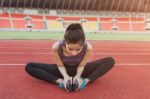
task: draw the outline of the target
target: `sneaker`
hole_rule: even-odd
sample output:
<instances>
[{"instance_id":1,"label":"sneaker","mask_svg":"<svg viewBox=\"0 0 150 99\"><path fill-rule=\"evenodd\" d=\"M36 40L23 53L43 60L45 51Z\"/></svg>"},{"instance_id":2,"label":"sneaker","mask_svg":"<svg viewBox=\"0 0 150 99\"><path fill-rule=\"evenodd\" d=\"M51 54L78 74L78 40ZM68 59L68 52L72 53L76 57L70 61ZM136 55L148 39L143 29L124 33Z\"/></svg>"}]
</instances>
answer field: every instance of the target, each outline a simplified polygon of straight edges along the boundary
<instances>
[{"instance_id":1,"label":"sneaker","mask_svg":"<svg viewBox=\"0 0 150 99\"><path fill-rule=\"evenodd\" d=\"M66 88L67 92L72 92L73 90L72 85L72 81L70 80L68 80L66 84Z\"/></svg>"},{"instance_id":2,"label":"sneaker","mask_svg":"<svg viewBox=\"0 0 150 99\"><path fill-rule=\"evenodd\" d=\"M73 90L76 91L82 90L86 88L87 82L88 81L84 78L81 78L82 82L82 83L79 87L79 82L75 79L73 83Z\"/></svg>"},{"instance_id":3,"label":"sneaker","mask_svg":"<svg viewBox=\"0 0 150 99\"><path fill-rule=\"evenodd\" d=\"M65 89L64 83L62 81L59 85L59 86L61 89Z\"/></svg>"},{"instance_id":4,"label":"sneaker","mask_svg":"<svg viewBox=\"0 0 150 99\"><path fill-rule=\"evenodd\" d=\"M66 84L66 88L65 87L64 83L62 81L59 85L59 86L61 89L67 89L65 90L68 92L72 92L73 90L72 85L72 81L70 80L68 80Z\"/></svg>"},{"instance_id":5,"label":"sneaker","mask_svg":"<svg viewBox=\"0 0 150 99\"><path fill-rule=\"evenodd\" d=\"M74 80L72 87L74 91L77 91L79 88L79 83L75 78L75 82Z\"/></svg>"},{"instance_id":6,"label":"sneaker","mask_svg":"<svg viewBox=\"0 0 150 99\"><path fill-rule=\"evenodd\" d=\"M81 90L85 89L87 84L87 80L84 78L80 78L82 79L82 83L80 87L80 91Z\"/></svg>"}]
</instances>

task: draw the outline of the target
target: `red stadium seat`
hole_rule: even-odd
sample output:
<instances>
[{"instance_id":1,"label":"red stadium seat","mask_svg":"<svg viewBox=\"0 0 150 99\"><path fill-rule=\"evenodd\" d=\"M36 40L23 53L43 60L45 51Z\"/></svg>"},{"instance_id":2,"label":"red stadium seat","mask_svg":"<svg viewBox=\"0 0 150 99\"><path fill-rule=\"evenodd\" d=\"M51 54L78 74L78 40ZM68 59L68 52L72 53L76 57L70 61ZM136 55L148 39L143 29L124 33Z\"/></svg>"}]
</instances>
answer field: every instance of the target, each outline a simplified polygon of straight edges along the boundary
<instances>
[{"instance_id":1,"label":"red stadium seat","mask_svg":"<svg viewBox=\"0 0 150 99\"><path fill-rule=\"evenodd\" d=\"M0 13L0 18L9 18L9 14L7 13L2 13L1 15Z\"/></svg>"},{"instance_id":2,"label":"red stadium seat","mask_svg":"<svg viewBox=\"0 0 150 99\"><path fill-rule=\"evenodd\" d=\"M59 17L57 16L46 16L46 19L49 20L55 20Z\"/></svg>"},{"instance_id":3,"label":"red stadium seat","mask_svg":"<svg viewBox=\"0 0 150 99\"><path fill-rule=\"evenodd\" d=\"M11 28L11 25L9 19L0 19L0 28ZM6 16L5 15L5 17L6 17Z\"/></svg>"},{"instance_id":4,"label":"red stadium seat","mask_svg":"<svg viewBox=\"0 0 150 99\"><path fill-rule=\"evenodd\" d=\"M79 17L60 17L66 21L80 21L82 19Z\"/></svg>"},{"instance_id":5,"label":"red stadium seat","mask_svg":"<svg viewBox=\"0 0 150 99\"><path fill-rule=\"evenodd\" d=\"M38 29L41 30L39 29L44 30L45 29L44 22L42 21L31 21L31 24L33 24L33 29Z\"/></svg>"},{"instance_id":6,"label":"red stadium seat","mask_svg":"<svg viewBox=\"0 0 150 99\"><path fill-rule=\"evenodd\" d=\"M15 29L25 29L26 28L26 24L25 20L13 20L13 24Z\"/></svg>"},{"instance_id":7,"label":"red stadium seat","mask_svg":"<svg viewBox=\"0 0 150 99\"><path fill-rule=\"evenodd\" d=\"M22 18L22 19L26 17L26 15L24 14L11 14L11 16L13 19L18 18Z\"/></svg>"},{"instance_id":8,"label":"red stadium seat","mask_svg":"<svg viewBox=\"0 0 150 99\"><path fill-rule=\"evenodd\" d=\"M29 15L32 19L32 20L36 19L43 20L43 16L39 15Z\"/></svg>"}]
</instances>

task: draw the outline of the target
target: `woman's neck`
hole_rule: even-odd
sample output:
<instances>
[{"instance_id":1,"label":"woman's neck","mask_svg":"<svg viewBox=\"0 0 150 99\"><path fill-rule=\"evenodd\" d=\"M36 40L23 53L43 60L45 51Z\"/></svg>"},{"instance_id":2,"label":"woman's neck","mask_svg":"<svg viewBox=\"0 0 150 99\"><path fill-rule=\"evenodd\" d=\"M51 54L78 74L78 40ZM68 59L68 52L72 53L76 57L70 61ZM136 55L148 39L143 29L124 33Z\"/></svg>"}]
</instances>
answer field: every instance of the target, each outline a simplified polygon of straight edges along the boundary
<instances>
[{"instance_id":1,"label":"woman's neck","mask_svg":"<svg viewBox=\"0 0 150 99\"><path fill-rule=\"evenodd\" d=\"M65 46L63 46L63 52L64 56L71 56L67 51Z\"/></svg>"}]
</instances>

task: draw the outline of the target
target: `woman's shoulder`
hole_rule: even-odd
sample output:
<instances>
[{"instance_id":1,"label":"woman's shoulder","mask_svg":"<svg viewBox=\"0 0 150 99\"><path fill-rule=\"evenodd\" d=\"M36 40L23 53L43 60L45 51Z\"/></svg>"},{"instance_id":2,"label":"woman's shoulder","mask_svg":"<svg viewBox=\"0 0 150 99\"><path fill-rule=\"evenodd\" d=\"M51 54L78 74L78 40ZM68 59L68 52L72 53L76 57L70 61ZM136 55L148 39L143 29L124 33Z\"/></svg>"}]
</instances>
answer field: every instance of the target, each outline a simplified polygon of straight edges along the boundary
<instances>
[{"instance_id":1,"label":"woman's shoulder","mask_svg":"<svg viewBox=\"0 0 150 99\"><path fill-rule=\"evenodd\" d=\"M87 46L87 50L92 50L92 46L90 42L86 41Z\"/></svg>"},{"instance_id":2,"label":"woman's shoulder","mask_svg":"<svg viewBox=\"0 0 150 99\"><path fill-rule=\"evenodd\" d=\"M64 41L65 40L59 40L57 41L52 45L52 49L58 49L62 44L63 46Z\"/></svg>"}]
</instances>

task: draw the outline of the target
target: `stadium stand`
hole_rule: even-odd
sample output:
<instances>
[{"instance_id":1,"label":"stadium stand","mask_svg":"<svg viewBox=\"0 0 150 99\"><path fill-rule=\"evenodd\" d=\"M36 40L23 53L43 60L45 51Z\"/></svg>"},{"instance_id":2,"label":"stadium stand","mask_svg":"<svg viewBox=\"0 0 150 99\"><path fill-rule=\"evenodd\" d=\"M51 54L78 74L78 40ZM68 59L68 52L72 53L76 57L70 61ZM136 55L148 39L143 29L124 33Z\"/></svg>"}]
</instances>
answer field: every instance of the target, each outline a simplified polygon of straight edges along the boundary
<instances>
[{"instance_id":1,"label":"stadium stand","mask_svg":"<svg viewBox=\"0 0 150 99\"><path fill-rule=\"evenodd\" d=\"M121 31L130 31L130 23L129 18L114 18L119 21L115 24L119 27L118 30Z\"/></svg>"},{"instance_id":2,"label":"stadium stand","mask_svg":"<svg viewBox=\"0 0 150 99\"><path fill-rule=\"evenodd\" d=\"M31 23L32 25L33 23L33 29L40 30L44 30L45 28L44 23L41 19L41 21L36 21L32 20Z\"/></svg>"},{"instance_id":3,"label":"stadium stand","mask_svg":"<svg viewBox=\"0 0 150 99\"><path fill-rule=\"evenodd\" d=\"M47 23L48 27L48 30L55 31L59 31L63 30L62 20L57 20L60 18L56 16L46 16Z\"/></svg>"},{"instance_id":4,"label":"stadium stand","mask_svg":"<svg viewBox=\"0 0 150 99\"><path fill-rule=\"evenodd\" d=\"M15 29L25 29L26 28L26 24L25 20L13 19L13 25Z\"/></svg>"},{"instance_id":5,"label":"stadium stand","mask_svg":"<svg viewBox=\"0 0 150 99\"><path fill-rule=\"evenodd\" d=\"M145 21L145 30L150 30L150 19L148 18L146 18Z\"/></svg>"},{"instance_id":6,"label":"stadium stand","mask_svg":"<svg viewBox=\"0 0 150 99\"><path fill-rule=\"evenodd\" d=\"M131 2L131 0L121 0L118 2L115 0L108 2L108 0L93 0L95 1L89 0L43 0L45 1L37 0L1 0L0 3L0 30L21 30L25 31L30 28L35 31L64 31L67 25L77 22L82 24L85 31L90 32L104 32L102 31L109 32L115 31L122 32L142 32L140 31L146 32L150 30L150 22L146 22L147 18L150 19L150 15L149 0L136 0L136 2Z\"/></svg>"},{"instance_id":7,"label":"stadium stand","mask_svg":"<svg viewBox=\"0 0 150 99\"><path fill-rule=\"evenodd\" d=\"M28 28L26 26L28 22L27 22L26 18L27 16L31 17L31 21L30 21L32 25L33 23L33 29L38 30L43 30L45 29L45 25L43 20L43 16L37 15L33 15L21 14L17 14L13 13L15 14L2 13L1 15L0 13L0 23L3 23L1 24L0 24L0 28L2 29L6 29L4 28L9 29L11 28L16 29L24 29Z\"/></svg>"},{"instance_id":8,"label":"stadium stand","mask_svg":"<svg viewBox=\"0 0 150 99\"><path fill-rule=\"evenodd\" d=\"M100 30L103 31L110 31L112 26L111 22L111 18L102 18L98 19L100 20Z\"/></svg>"},{"instance_id":9,"label":"stadium stand","mask_svg":"<svg viewBox=\"0 0 150 99\"><path fill-rule=\"evenodd\" d=\"M24 14L17 14L13 13L15 14L10 14L11 18L16 19L24 19L24 17L28 16Z\"/></svg>"},{"instance_id":10,"label":"stadium stand","mask_svg":"<svg viewBox=\"0 0 150 99\"><path fill-rule=\"evenodd\" d=\"M98 31L98 22L96 17L85 17L84 19L88 21L84 22L83 23L83 27L85 31L90 31L88 32L93 31Z\"/></svg>"},{"instance_id":11,"label":"stadium stand","mask_svg":"<svg viewBox=\"0 0 150 99\"><path fill-rule=\"evenodd\" d=\"M132 24L132 31L144 31L146 29L144 28L145 26L144 18L133 18L135 17L131 18Z\"/></svg>"},{"instance_id":12,"label":"stadium stand","mask_svg":"<svg viewBox=\"0 0 150 99\"><path fill-rule=\"evenodd\" d=\"M11 25L9 19L0 19L0 23L4 23L2 24L0 24L0 28L4 28L2 29L7 28L11 28Z\"/></svg>"},{"instance_id":13,"label":"stadium stand","mask_svg":"<svg viewBox=\"0 0 150 99\"><path fill-rule=\"evenodd\" d=\"M71 24L69 23L74 23L79 22L77 23L82 23L84 30L89 32L102 31L113 31L111 30L120 31L143 31L148 30L144 27L148 26L143 17L105 17L99 17L101 18L95 17L79 17L71 16L73 17L65 16L61 16L39 15L22 14L10 13L12 14L5 13L1 13L0 16L0 23L4 23L2 24L0 24L0 29L25 29L27 28L27 24L32 24L33 26L33 30L40 30L57 31L64 31L67 25ZM28 17L32 18L29 20L25 19Z\"/></svg>"},{"instance_id":14,"label":"stadium stand","mask_svg":"<svg viewBox=\"0 0 150 99\"><path fill-rule=\"evenodd\" d=\"M82 19L79 17L60 17L65 21L80 21Z\"/></svg>"},{"instance_id":15,"label":"stadium stand","mask_svg":"<svg viewBox=\"0 0 150 99\"><path fill-rule=\"evenodd\" d=\"M4 29L11 28L11 25L9 17L10 17L8 13L1 13L0 16L0 21L1 25L0 23L0 28Z\"/></svg>"}]
</instances>

